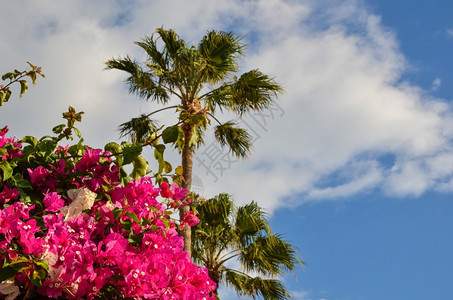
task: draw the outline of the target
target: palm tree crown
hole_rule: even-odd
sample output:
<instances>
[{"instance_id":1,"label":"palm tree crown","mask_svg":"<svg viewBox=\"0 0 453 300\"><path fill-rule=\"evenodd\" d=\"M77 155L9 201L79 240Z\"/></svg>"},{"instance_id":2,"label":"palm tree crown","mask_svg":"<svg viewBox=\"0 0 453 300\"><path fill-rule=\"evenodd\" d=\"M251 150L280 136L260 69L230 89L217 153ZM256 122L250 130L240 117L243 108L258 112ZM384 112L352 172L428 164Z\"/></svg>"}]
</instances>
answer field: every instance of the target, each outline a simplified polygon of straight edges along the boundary
<instances>
[{"instance_id":1,"label":"palm tree crown","mask_svg":"<svg viewBox=\"0 0 453 300\"><path fill-rule=\"evenodd\" d=\"M286 299L290 297L281 281L274 278L288 271L294 271L297 265L302 265L299 255L295 247L283 240L281 236L273 233L266 219L266 215L260 207L255 202L236 208L229 194L221 194L197 206L201 222L196 226L192 228L192 256L194 260L208 269L211 279L218 284L222 282L232 287L241 295L248 295L254 298L260 296L265 299ZM240 262L243 271L228 268L225 263L234 258ZM246 274L251 272L257 273L270 278L254 277Z\"/></svg>"},{"instance_id":2,"label":"palm tree crown","mask_svg":"<svg viewBox=\"0 0 453 300\"><path fill-rule=\"evenodd\" d=\"M177 133L168 135L167 142L174 142L182 153L183 186L190 191L191 187L193 160L193 150L203 142L203 135L212 118L218 123L214 129L215 137L222 146L227 146L236 157L247 157L251 149L251 137L246 130L237 127L233 121L220 123L214 115L218 111L231 111L239 115L251 110L259 110L266 109L272 104L273 100L282 89L272 78L256 69L245 73L238 77L234 75L239 69L238 61L243 55L244 45L239 37L231 33L213 30L208 32L196 46L190 46L172 30L158 28L151 37L146 37L136 44L145 51L147 58L145 62L139 63L127 56L123 58L111 59L106 62L107 69L116 69L124 71L129 74L126 80L130 92L144 99L167 105L173 98L178 101L178 105L166 106L178 111L179 123L169 128L168 132ZM123 135L131 135L134 141L142 142L156 130L150 117L154 113L149 113L122 124L119 129ZM190 253L190 228L184 228L183 233L185 244L184 249ZM189 210L187 206L180 209L181 218Z\"/></svg>"}]
</instances>

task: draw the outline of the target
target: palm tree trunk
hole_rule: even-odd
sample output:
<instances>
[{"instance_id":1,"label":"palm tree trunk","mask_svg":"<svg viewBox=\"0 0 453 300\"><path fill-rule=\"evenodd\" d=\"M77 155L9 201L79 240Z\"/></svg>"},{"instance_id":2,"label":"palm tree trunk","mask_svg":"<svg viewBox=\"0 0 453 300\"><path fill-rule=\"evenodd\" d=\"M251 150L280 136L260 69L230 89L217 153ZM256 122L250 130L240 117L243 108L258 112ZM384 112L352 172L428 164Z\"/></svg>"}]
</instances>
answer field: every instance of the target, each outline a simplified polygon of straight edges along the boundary
<instances>
[{"instance_id":1,"label":"palm tree trunk","mask_svg":"<svg viewBox=\"0 0 453 300\"><path fill-rule=\"evenodd\" d=\"M192 179L193 155L192 150L190 146L190 142L192 135L192 126L189 124L184 124L183 128L184 134L184 143L182 151L182 157L183 177L184 179L182 185L189 193L191 189ZM185 251L191 255L191 227L185 226L180 234L184 237L184 250ZM180 207L179 211L180 215L180 221L182 222L185 214L190 211L190 207L188 205Z\"/></svg>"},{"instance_id":2,"label":"palm tree trunk","mask_svg":"<svg viewBox=\"0 0 453 300\"><path fill-rule=\"evenodd\" d=\"M211 280L215 282L216 286L215 290L211 293L217 297L218 297L218 291L220 279L220 272L217 270L211 270L211 268L208 268L209 276L211 279Z\"/></svg>"}]
</instances>

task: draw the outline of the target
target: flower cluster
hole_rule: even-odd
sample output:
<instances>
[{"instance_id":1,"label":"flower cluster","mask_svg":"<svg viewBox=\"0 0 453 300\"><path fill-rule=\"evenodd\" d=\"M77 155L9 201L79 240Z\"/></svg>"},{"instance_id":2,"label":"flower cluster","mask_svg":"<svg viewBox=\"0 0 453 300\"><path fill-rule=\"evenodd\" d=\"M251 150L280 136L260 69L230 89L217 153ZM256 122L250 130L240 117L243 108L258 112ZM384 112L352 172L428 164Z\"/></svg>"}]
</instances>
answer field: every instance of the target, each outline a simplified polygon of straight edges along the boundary
<instances>
[{"instance_id":1,"label":"flower cluster","mask_svg":"<svg viewBox=\"0 0 453 300\"><path fill-rule=\"evenodd\" d=\"M183 251L183 242L177 231L177 226L171 219L171 209L183 204L187 191L174 184L170 186L164 181L157 187L148 176L120 184L120 169L111 158L110 153L97 149L84 148L84 154L77 157L69 154L68 149L60 147L51 154L55 159L47 164L30 165L21 160L23 152L32 153L31 149L26 149L18 142L10 138L5 138L6 127L0 133L0 163L5 162L0 170L0 293L7 299L30 298L36 295L43 295L51 298L88 299L100 298L105 299L131 298L136 299L215 299L210 294L215 288L215 283L209 278L207 270L194 265L187 253ZM184 219L184 225L193 226L200 221L191 211Z\"/></svg>"}]
</instances>

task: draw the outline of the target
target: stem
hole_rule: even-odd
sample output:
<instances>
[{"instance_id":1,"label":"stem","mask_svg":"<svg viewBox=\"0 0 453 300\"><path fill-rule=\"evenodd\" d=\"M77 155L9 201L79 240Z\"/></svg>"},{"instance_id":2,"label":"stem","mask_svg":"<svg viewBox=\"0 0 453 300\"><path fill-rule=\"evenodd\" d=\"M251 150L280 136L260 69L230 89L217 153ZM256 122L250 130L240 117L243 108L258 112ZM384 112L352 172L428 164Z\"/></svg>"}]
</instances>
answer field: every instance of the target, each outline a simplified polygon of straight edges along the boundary
<instances>
[{"instance_id":1,"label":"stem","mask_svg":"<svg viewBox=\"0 0 453 300\"><path fill-rule=\"evenodd\" d=\"M221 89L226 87L233 86L233 84L231 83L229 84L223 84L219 87L208 92L199 97L199 101L200 100L205 97L209 95L210 94L212 94L217 91Z\"/></svg>"},{"instance_id":2,"label":"stem","mask_svg":"<svg viewBox=\"0 0 453 300\"><path fill-rule=\"evenodd\" d=\"M221 126L223 125L214 115L209 112L206 113L210 116Z\"/></svg>"},{"instance_id":3,"label":"stem","mask_svg":"<svg viewBox=\"0 0 453 300\"><path fill-rule=\"evenodd\" d=\"M28 72L26 71L24 71L20 73L20 75L16 78L12 80L10 80L10 82L3 86L2 90L7 88L11 85L16 82L19 82L20 79L24 77L25 77Z\"/></svg>"},{"instance_id":4,"label":"stem","mask_svg":"<svg viewBox=\"0 0 453 300\"><path fill-rule=\"evenodd\" d=\"M173 108L177 108L180 106L176 105L172 105L174 106L165 107L161 109L159 109L155 111L148 114L147 113L147 117L151 116L152 115L161 111L162 111Z\"/></svg>"}]
</instances>

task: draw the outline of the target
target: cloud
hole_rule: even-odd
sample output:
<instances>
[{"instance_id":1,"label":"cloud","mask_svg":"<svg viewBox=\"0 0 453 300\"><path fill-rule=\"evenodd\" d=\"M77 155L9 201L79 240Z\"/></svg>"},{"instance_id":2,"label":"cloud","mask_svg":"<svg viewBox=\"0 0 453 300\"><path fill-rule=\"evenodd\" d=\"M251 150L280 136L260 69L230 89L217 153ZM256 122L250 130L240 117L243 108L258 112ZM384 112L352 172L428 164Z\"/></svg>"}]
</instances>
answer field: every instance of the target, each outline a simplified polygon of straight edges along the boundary
<instances>
[{"instance_id":1,"label":"cloud","mask_svg":"<svg viewBox=\"0 0 453 300\"><path fill-rule=\"evenodd\" d=\"M453 38L453 28L449 28L451 29L447 29L446 32L448 37Z\"/></svg>"},{"instance_id":2,"label":"cloud","mask_svg":"<svg viewBox=\"0 0 453 300\"><path fill-rule=\"evenodd\" d=\"M432 85L431 90L433 91L437 91L440 87L442 83L442 80L440 78L436 78L432 83Z\"/></svg>"},{"instance_id":3,"label":"cloud","mask_svg":"<svg viewBox=\"0 0 453 300\"><path fill-rule=\"evenodd\" d=\"M255 139L253 157L243 162L230 161L224 152L223 161L206 168L199 162L213 139L208 136L206 146L196 154L194 170L202 182L206 197L221 192L233 193L239 204L255 199L270 212L278 207L331 199L339 199L374 190L380 190L390 196L409 197L418 196L429 190L453 190L453 174L441 163L444 158L451 162L453 130L451 105L401 78L410 64L400 50L394 31L382 26L379 16L372 14L360 1L225 1L175 1L170 5L165 1L142 2L128 1L47 1L43 3L29 0L20 3L12 1L2 7L4 13L0 25L5 30L0 48L3 73L15 68L25 68L25 60L42 66L47 78L40 81L22 100L13 99L0 109L1 124L8 124L12 134L44 136L54 126L61 123L61 114L69 105L86 112L80 128L87 144L100 147L109 141L117 139L116 126L130 118L159 107L129 95L123 82L125 75L120 72L103 70L107 58L127 55L142 60L143 54L132 42L151 34L155 28L162 26L174 28L183 38L195 42L210 28L233 31L242 35L248 47L242 70L257 68L276 77L286 90L273 114L247 116L241 124L254 130ZM441 80L433 81L433 89L439 88Z\"/></svg>"}]
</instances>

